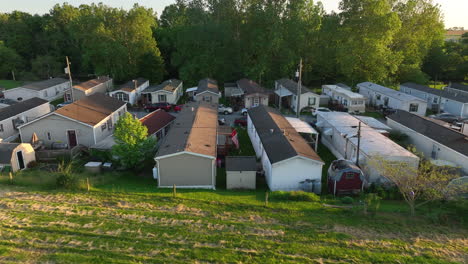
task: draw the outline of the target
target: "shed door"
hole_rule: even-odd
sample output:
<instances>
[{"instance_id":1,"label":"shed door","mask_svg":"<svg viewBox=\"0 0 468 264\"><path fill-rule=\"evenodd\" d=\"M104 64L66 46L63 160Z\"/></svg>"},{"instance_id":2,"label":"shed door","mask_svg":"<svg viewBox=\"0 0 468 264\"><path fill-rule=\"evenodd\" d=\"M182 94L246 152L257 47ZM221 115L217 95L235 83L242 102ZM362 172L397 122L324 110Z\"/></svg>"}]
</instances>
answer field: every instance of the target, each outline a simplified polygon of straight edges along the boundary
<instances>
[{"instance_id":1,"label":"shed door","mask_svg":"<svg viewBox=\"0 0 468 264\"><path fill-rule=\"evenodd\" d=\"M69 130L67 131L69 147L71 148L76 146L77 144L76 131L74 130Z\"/></svg>"},{"instance_id":2,"label":"shed door","mask_svg":"<svg viewBox=\"0 0 468 264\"><path fill-rule=\"evenodd\" d=\"M16 152L19 168L21 170L25 168L24 160L22 151L17 151L19 152Z\"/></svg>"}]
</instances>

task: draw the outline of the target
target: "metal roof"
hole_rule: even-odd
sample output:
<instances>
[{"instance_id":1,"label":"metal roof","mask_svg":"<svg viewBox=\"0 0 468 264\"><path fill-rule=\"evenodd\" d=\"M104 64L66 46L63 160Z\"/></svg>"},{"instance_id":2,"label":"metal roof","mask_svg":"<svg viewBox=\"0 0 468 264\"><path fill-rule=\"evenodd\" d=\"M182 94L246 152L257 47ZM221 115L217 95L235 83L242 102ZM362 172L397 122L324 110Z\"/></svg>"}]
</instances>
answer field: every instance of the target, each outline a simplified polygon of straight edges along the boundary
<instances>
[{"instance_id":1,"label":"metal roof","mask_svg":"<svg viewBox=\"0 0 468 264\"><path fill-rule=\"evenodd\" d=\"M182 82L181 80L174 79L170 79L168 80L167 80L158 85L154 86L150 86L145 89L142 93L154 92L157 91L164 90L173 93Z\"/></svg>"},{"instance_id":2,"label":"metal roof","mask_svg":"<svg viewBox=\"0 0 468 264\"><path fill-rule=\"evenodd\" d=\"M365 82L357 84L358 87L364 87L380 93L398 100L405 101L416 101L425 102L425 101L417 97L386 87L374 83L368 82Z\"/></svg>"},{"instance_id":3,"label":"metal roof","mask_svg":"<svg viewBox=\"0 0 468 264\"><path fill-rule=\"evenodd\" d=\"M306 122L298 118L292 117L285 117L292 127L296 129L296 131L300 133L313 134L318 134L318 132L310 125Z\"/></svg>"},{"instance_id":4,"label":"metal roof","mask_svg":"<svg viewBox=\"0 0 468 264\"><path fill-rule=\"evenodd\" d=\"M468 96L467 94L454 91L446 90L442 90L431 88L427 86L409 82L408 82L400 85L400 86L404 86L413 89L428 93L445 98L455 101L464 103L468 103Z\"/></svg>"},{"instance_id":5,"label":"metal roof","mask_svg":"<svg viewBox=\"0 0 468 264\"><path fill-rule=\"evenodd\" d=\"M29 99L0 109L0 120L4 120L11 117L15 116L29 110L44 104L48 104L50 103L46 100L36 97Z\"/></svg>"},{"instance_id":6,"label":"metal roof","mask_svg":"<svg viewBox=\"0 0 468 264\"><path fill-rule=\"evenodd\" d=\"M446 127L438 123L434 122L428 118L413 114L402 110L398 110L397 112L387 117L387 118L392 120L405 126L421 134L432 139L437 142L458 152L468 157L468 143L467 136L463 134Z\"/></svg>"},{"instance_id":7,"label":"metal roof","mask_svg":"<svg viewBox=\"0 0 468 264\"><path fill-rule=\"evenodd\" d=\"M360 150L368 155L375 155L375 154L387 157L407 157L418 158L415 155L391 140L367 125L361 123L361 135ZM332 129L332 128L339 132L341 136L345 137L355 145L357 145L358 138L357 140L358 125L360 120L348 113L342 112L317 112L318 120L317 126L323 130Z\"/></svg>"},{"instance_id":8,"label":"metal roof","mask_svg":"<svg viewBox=\"0 0 468 264\"><path fill-rule=\"evenodd\" d=\"M200 80L198 84L198 88L197 93L199 94L206 91L210 91L210 92L218 94L219 92L217 81L209 78L205 78L205 79Z\"/></svg>"},{"instance_id":9,"label":"metal roof","mask_svg":"<svg viewBox=\"0 0 468 264\"><path fill-rule=\"evenodd\" d=\"M20 87L38 91L39 91L58 85L68 82L70 81L63 78L53 78L51 79L46 80L30 83L22 86Z\"/></svg>"},{"instance_id":10,"label":"metal roof","mask_svg":"<svg viewBox=\"0 0 468 264\"><path fill-rule=\"evenodd\" d=\"M344 88L337 85L323 85L326 87L334 91L334 92L342 94L349 98L356 99L365 99L365 98L362 94L351 92L353 91Z\"/></svg>"}]
</instances>

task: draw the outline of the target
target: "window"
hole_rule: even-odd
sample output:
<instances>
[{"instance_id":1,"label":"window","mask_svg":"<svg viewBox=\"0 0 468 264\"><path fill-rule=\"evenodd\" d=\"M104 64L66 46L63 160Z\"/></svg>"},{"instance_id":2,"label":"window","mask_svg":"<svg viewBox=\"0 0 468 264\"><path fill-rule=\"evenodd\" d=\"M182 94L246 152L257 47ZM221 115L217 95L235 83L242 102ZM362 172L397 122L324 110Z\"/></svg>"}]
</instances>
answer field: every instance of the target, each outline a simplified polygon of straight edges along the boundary
<instances>
[{"instance_id":1,"label":"window","mask_svg":"<svg viewBox=\"0 0 468 264\"><path fill-rule=\"evenodd\" d=\"M347 172L345 176L346 179L349 180L354 179L355 175L353 172Z\"/></svg>"},{"instance_id":2,"label":"window","mask_svg":"<svg viewBox=\"0 0 468 264\"><path fill-rule=\"evenodd\" d=\"M409 111L412 112L418 112L418 104L410 104Z\"/></svg>"},{"instance_id":3,"label":"window","mask_svg":"<svg viewBox=\"0 0 468 264\"><path fill-rule=\"evenodd\" d=\"M163 94L164 95L158 95L158 102L167 102L167 96Z\"/></svg>"},{"instance_id":4,"label":"window","mask_svg":"<svg viewBox=\"0 0 468 264\"><path fill-rule=\"evenodd\" d=\"M44 94L44 97L47 97L48 95L47 90L45 90L43 94Z\"/></svg>"},{"instance_id":5,"label":"window","mask_svg":"<svg viewBox=\"0 0 468 264\"><path fill-rule=\"evenodd\" d=\"M3 124L0 124L0 132L4 132Z\"/></svg>"},{"instance_id":6,"label":"window","mask_svg":"<svg viewBox=\"0 0 468 264\"><path fill-rule=\"evenodd\" d=\"M203 101L210 102L211 102L211 96L204 96L203 99Z\"/></svg>"},{"instance_id":7,"label":"window","mask_svg":"<svg viewBox=\"0 0 468 264\"><path fill-rule=\"evenodd\" d=\"M109 118L107 121L107 124L108 130L111 130L113 126L112 119L113 118Z\"/></svg>"},{"instance_id":8,"label":"window","mask_svg":"<svg viewBox=\"0 0 468 264\"><path fill-rule=\"evenodd\" d=\"M122 92L118 92L114 94L113 97L117 99L122 101L127 102L129 101L129 98L127 94Z\"/></svg>"},{"instance_id":9,"label":"window","mask_svg":"<svg viewBox=\"0 0 468 264\"><path fill-rule=\"evenodd\" d=\"M55 94L58 95L59 94L59 90L56 86L55 90Z\"/></svg>"},{"instance_id":10,"label":"window","mask_svg":"<svg viewBox=\"0 0 468 264\"><path fill-rule=\"evenodd\" d=\"M65 95L65 101L67 102L71 102L72 100L71 93L68 93L68 91Z\"/></svg>"},{"instance_id":11,"label":"window","mask_svg":"<svg viewBox=\"0 0 468 264\"><path fill-rule=\"evenodd\" d=\"M311 106L312 104L312 106L316 104L316 98L314 97L309 97L308 100L308 105Z\"/></svg>"},{"instance_id":12,"label":"window","mask_svg":"<svg viewBox=\"0 0 468 264\"><path fill-rule=\"evenodd\" d=\"M389 98L388 97L384 97L384 105L387 106L388 106L389 100Z\"/></svg>"},{"instance_id":13,"label":"window","mask_svg":"<svg viewBox=\"0 0 468 264\"><path fill-rule=\"evenodd\" d=\"M345 99L343 103L344 106L347 106L348 105L348 101Z\"/></svg>"},{"instance_id":14,"label":"window","mask_svg":"<svg viewBox=\"0 0 468 264\"><path fill-rule=\"evenodd\" d=\"M51 133L49 132L47 132L47 138L49 141L52 140L51 135Z\"/></svg>"},{"instance_id":15,"label":"window","mask_svg":"<svg viewBox=\"0 0 468 264\"><path fill-rule=\"evenodd\" d=\"M377 100L381 100L381 95L379 94L377 94L376 97Z\"/></svg>"},{"instance_id":16,"label":"window","mask_svg":"<svg viewBox=\"0 0 468 264\"><path fill-rule=\"evenodd\" d=\"M259 98L258 97L254 97L254 104L253 102L254 106L258 106L259 104Z\"/></svg>"},{"instance_id":17,"label":"window","mask_svg":"<svg viewBox=\"0 0 468 264\"><path fill-rule=\"evenodd\" d=\"M433 103L437 104L438 102L438 98L436 97L433 98Z\"/></svg>"},{"instance_id":18,"label":"window","mask_svg":"<svg viewBox=\"0 0 468 264\"><path fill-rule=\"evenodd\" d=\"M107 126L106 122L105 124L104 122L101 126L101 131L102 131L106 130Z\"/></svg>"}]
</instances>

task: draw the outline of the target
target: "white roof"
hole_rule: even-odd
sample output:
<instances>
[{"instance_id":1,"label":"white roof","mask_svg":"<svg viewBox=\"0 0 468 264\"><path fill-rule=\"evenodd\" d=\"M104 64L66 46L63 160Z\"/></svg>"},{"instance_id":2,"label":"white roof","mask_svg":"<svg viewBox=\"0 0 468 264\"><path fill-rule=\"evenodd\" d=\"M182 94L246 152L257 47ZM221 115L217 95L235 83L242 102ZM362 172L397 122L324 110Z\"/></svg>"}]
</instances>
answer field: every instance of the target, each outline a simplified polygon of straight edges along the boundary
<instances>
[{"instance_id":1,"label":"white roof","mask_svg":"<svg viewBox=\"0 0 468 264\"><path fill-rule=\"evenodd\" d=\"M418 157L367 125L361 123L361 135L360 150L368 155L379 155L386 158L395 157L406 157L418 159ZM347 137L354 145L357 145L357 134L359 121L360 120L349 114L344 112L317 112L318 120L321 122L319 127L326 130L330 128L336 129L343 137Z\"/></svg>"},{"instance_id":2,"label":"white roof","mask_svg":"<svg viewBox=\"0 0 468 264\"><path fill-rule=\"evenodd\" d=\"M355 115L354 117L355 117L360 120L367 125L372 128L377 130L390 131L391 129L391 128L380 121L372 117Z\"/></svg>"},{"instance_id":3,"label":"white roof","mask_svg":"<svg viewBox=\"0 0 468 264\"><path fill-rule=\"evenodd\" d=\"M362 82L364 83L360 83L356 86L360 87L364 87L366 88L393 98L396 99L403 101L418 101L425 102L425 101L419 98L399 91L370 82Z\"/></svg>"},{"instance_id":4,"label":"white roof","mask_svg":"<svg viewBox=\"0 0 468 264\"><path fill-rule=\"evenodd\" d=\"M191 92L199 90L198 89L198 87L190 87L192 88L188 88L187 87L186 92Z\"/></svg>"},{"instance_id":5,"label":"white roof","mask_svg":"<svg viewBox=\"0 0 468 264\"><path fill-rule=\"evenodd\" d=\"M344 95L349 98L356 99L365 99L365 98L362 94L356 93L353 92L349 90L336 85L323 85L330 89L336 91L334 92L340 93Z\"/></svg>"},{"instance_id":6,"label":"white roof","mask_svg":"<svg viewBox=\"0 0 468 264\"><path fill-rule=\"evenodd\" d=\"M318 132L311 126L306 122L298 118L292 117L285 117L287 120L296 131L300 133L314 134L318 134Z\"/></svg>"}]
</instances>

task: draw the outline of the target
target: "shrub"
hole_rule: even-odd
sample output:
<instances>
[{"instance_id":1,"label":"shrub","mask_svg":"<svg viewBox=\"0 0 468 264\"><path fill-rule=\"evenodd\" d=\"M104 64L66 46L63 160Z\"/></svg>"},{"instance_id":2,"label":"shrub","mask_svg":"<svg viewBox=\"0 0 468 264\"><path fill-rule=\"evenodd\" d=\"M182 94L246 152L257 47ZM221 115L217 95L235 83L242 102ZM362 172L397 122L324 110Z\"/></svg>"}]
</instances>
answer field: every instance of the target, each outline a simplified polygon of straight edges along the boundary
<instances>
[{"instance_id":1,"label":"shrub","mask_svg":"<svg viewBox=\"0 0 468 264\"><path fill-rule=\"evenodd\" d=\"M27 166L28 169L34 168L38 166L38 162L36 161L32 161L28 163Z\"/></svg>"},{"instance_id":2,"label":"shrub","mask_svg":"<svg viewBox=\"0 0 468 264\"><path fill-rule=\"evenodd\" d=\"M364 205L364 213L370 212L374 216L377 212L380 206L380 203L381 197L374 193L370 193L366 195L364 199L365 204Z\"/></svg>"},{"instance_id":3,"label":"shrub","mask_svg":"<svg viewBox=\"0 0 468 264\"><path fill-rule=\"evenodd\" d=\"M56 183L57 187L61 188L70 189L77 189L79 185L79 179L75 176L71 174L62 174L57 178Z\"/></svg>"},{"instance_id":4,"label":"shrub","mask_svg":"<svg viewBox=\"0 0 468 264\"><path fill-rule=\"evenodd\" d=\"M352 197L346 196L341 198L341 202L344 204L352 204L354 203L354 199Z\"/></svg>"},{"instance_id":5,"label":"shrub","mask_svg":"<svg viewBox=\"0 0 468 264\"><path fill-rule=\"evenodd\" d=\"M298 201L320 202L320 197L314 193L310 193L302 191L289 191L291 192L283 191L275 191L270 194L271 199L276 200Z\"/></svg>"}]
</instances>

